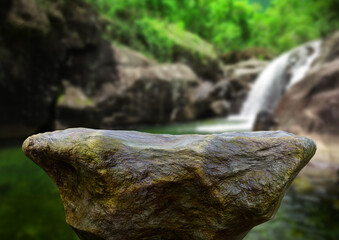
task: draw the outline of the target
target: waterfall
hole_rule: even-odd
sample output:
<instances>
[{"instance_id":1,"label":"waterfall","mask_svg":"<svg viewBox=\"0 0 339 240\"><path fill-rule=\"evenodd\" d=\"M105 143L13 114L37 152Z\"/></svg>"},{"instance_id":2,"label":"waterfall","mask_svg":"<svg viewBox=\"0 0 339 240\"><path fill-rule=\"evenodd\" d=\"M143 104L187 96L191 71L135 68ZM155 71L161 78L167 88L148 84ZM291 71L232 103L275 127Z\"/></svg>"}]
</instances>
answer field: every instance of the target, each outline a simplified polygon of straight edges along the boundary
<instances>
[{"instance_id":1,"label":"waterfall","mask_svg":"<svg viewBox=\"0 0 339 240\"><path fill-rule=\"evenodd\" d=\"M233 115L228 117L225 123L215 124L217 125L200 126L196 127L196 131L201 132L207 132L240 131L247 131L252 130L257 114L262 111L273 112L276 106L286 90L299 81L304 77L319 54L321 49L321 40L307 43L288 52L280 56L271 62L257 78L245 102L239 115Z\"/></svg>"},{"instance_id":2,"label":"waterfall","mask_svg":"<svg viewBox=\"0 0 339 240\"><path fill-rule=\"evenodd\" d=\"M303 78L309 69L312 63L319 54L320 51L321 41L312 41L314 42L307 43L288 52L273 60L257 78L251 90L247 99L244 104L240 114L241 118L249 118L254 119L259 112L262 111L273 112L277 104L287 89Z\"/></svg>"}]
</instances>

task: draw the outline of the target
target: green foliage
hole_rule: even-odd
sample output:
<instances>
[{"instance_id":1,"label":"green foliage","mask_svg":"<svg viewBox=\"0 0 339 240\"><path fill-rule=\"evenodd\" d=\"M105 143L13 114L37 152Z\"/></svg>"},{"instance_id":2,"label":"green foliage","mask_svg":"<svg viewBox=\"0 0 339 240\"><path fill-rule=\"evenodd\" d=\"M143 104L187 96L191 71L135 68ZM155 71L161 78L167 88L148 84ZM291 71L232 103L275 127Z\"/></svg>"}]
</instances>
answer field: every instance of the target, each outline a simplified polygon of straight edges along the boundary
<instances>
[{"instance_id":1,"label":"green foliage","mask_svg":"<svg viewBox=\"0 0 339 240\"><path fill-rule=\"evenodd\" d=\"M278 53L288 50L299 44L330 34L334 30L339 28L339 19L335 17L339 14L339 0L329 1L307 0L293 0L285 1L273 0L269 8L265 12L256 14L254 18L251 19L252 38L251 39L250 45L255 46L265 46L275 50Z\"/></svg>"},{"instance_id":2,"label":"green foliage","mask_svg":"<svg viewBox=\"0 0 339 240\"><path fill-rule=\"evenodd\" d=\"M203 56L211 58L215 58L215 53L212 45L208 44L196 35L186 31L178 24L167 24L159 20L145 18L138 21L137 24L140 32L146 45L148 50L155 54L158 59L162 60L171 59L179 51L183 51L187 50L194 54Z\"/></svg>"},{"instance_id":3,"label":"green foliage","mask_svg":"<svg viewBox=\"0 0 339 240\"><path fill-rule=\"evenodd\" d=\"M309 41L327 35L339 27L339 0L324 1L316 0L292 0L286 1L274 0L155 0L86 0L97 8L99 12L103 14L113 22L108 29L108 37L121 43L150 54L161 60L171 60L173 44L166 38L166 25L175 26L182 31L188 31L210 42L221 52L225 52L233 50L240 50L250 47L262 47L267 48L278 54L304 42Z\"/></svg>"},{"instance_id":4,"label":"green foliage","mask_svg":"<svg viewBox=\"0 0 339 240\"><path fill-rule=\"evenodd\" d=\"M146 18L142 18L136 23L143 40L148 51L152 53L160 60L165 61L168 59L171 59L172 55L173 41L174 40L169 38L166 29L167 26L162 22Z\"/></svg>"}]
</instances>

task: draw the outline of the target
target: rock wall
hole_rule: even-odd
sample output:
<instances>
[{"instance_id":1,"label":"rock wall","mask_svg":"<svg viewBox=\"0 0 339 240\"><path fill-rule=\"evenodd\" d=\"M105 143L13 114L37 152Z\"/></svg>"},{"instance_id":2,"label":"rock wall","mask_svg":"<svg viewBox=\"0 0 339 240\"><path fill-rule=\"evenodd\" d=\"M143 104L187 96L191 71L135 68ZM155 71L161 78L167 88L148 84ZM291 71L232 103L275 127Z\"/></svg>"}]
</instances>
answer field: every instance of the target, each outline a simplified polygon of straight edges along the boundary
<instances>
[{"instance_id":1,"label":"rock wall","mask_svg":"<svg viewBox=\"0 0 339 240\"><path fill-rule=\"evenodd\" d=\"M324 41L322 48L322 52L304 79L295 85L288 91L280 102L275 113L275 118L277 119L279 128L297 133L308 132L310 133L335 135L339 134L339 54L338 50L339 40L339 32L337 32Z\"/></svg>"},{"instance_id":2,"label":"rock wall","mask_svg":"<svg viewBox=\"0 0 339 240\"><path fill-rule=\"evenodd\" d=\"M0 27L1 38L0 43L0 107L1 111L0 126L0 138L24 136L40 130L53 128L53 120L55 116L55 107L59 94L64 91L63 79L80 88L89 96L93 95L95 89L107 82L114 82L118 80L116 66L111 45L101 39L101 28L96 13L86 4L82 1L51 1L45 6L38 5L35 0L5 0L4 4L5 8L1 8Z\"/></svg>"}]
</instances>

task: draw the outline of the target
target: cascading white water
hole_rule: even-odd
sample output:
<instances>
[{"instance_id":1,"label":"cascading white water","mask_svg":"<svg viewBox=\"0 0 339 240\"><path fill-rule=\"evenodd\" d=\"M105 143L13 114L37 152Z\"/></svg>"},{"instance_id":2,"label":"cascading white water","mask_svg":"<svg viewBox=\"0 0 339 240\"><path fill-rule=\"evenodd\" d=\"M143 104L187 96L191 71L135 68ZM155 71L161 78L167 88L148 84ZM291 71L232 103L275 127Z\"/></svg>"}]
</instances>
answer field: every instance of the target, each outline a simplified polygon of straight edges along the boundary
<instances>
[{"instance_id":1,"label":"cascading white water","mask_svg":"<svg viewBox=\"0 0 339 240\"><path fill-rule=\"evenodd\" d=\"M262 111L273 112L277 104L287 89L302 79L310 68L310 67L319 54L321 49L321 40L307 43L288 52L280 56L271 62L259 76L255 81L253 86L243 106L240 114L231 116L227 118L228 123L210 126L201 126L197 127L197 131L204 132L241 131L251 130L253 126L257 114ZM237 122L235 124L231 122Z\"/></svg>"},{"instance_id":2,"label":"cascading white water","mask_svg":"<svg viewBox=\"0 0 339 240\"><path fill-rule=\"evenodd\" d=\"M257 115L266 103L266 99L269 98L269 95L275 95L274 90L276 91L280 89L273 87L280 80L287 65L289 53L285 53L276 59L267 66L263 72L262 72L254 83L246 101L245 101L241 111L240 116L245 117L252 117ZM268 91L271 90L271 92Z\"/></svg>"},{"instance_id":3,"label":"cascading white water","mask_svg":"<svg viewBox=\"0 0 339 240\"><path fill-rule=\"evenodd\" d=\"M321 41L315 41L303 45L292 50L282 55L269 64L256 80L251 90L247 99L244 104L240 114L241 117L253 119L259 112L264 110L270 112L274 111L274 109L286 90L288 88L303 78L309 69L312 63L319 54L320 51Z\"/></svg>"},{"instance_id":4,"label":"cascading white water","mask_svg":"<svg viewBox=\"0 0 339 240\"><path fill-rule=\"evenodd\" d=\"M292 70L292 77L287 86L287 89L299 81L305 76L307 72L310 68L314 60L319 56L321 48L321 41L320 40L310 43L310 46L314 52L308 57L306 57L306 63L299 61L299 65L294 65L294 67ZM304 52L306 51L302 51L305 53L303 54L308 54ZM303 48L304 50L306 49L304 48Z\"/></svg>"}]
</instances>

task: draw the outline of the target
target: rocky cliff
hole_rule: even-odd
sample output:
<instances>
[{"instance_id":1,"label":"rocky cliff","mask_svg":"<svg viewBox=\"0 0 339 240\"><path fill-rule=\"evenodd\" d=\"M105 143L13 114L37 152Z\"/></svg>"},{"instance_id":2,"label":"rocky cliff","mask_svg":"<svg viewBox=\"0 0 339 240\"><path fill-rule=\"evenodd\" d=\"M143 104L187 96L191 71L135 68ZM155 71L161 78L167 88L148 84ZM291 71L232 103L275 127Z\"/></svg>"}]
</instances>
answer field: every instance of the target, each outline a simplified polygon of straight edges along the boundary
<instances>
[{"instance_id":1,"label":"rocky cliff","mask_svg":"<svg viewBox=\"0 0 339 240\"><path fill-rule=\"evenodd\" d=\"M5 0L1 8L0 27L0 73L0 107L1 111L0 126L0 137L7 137L23 136L40 130L53 128L54 119L56 114L55 109L59 96L64 90L63 81L68 81L73 85L80 88L89 96L95 95L95 90L107 82L116 82L118 78L115 61L113 57L114 52L109 43L101 39L101 27L96 13L86 4L81 0L69 1L46 1L44 5L40 4L33 0Z\"/></svg>"},{"instance_id":2,"label":"rocky cliff","mask_svg":"<svg viewBox=\"0 0 339 240\"><path fill-rule=\"evenodd\" d=\"M280 102L275 113L275 117L278 121L279 128L298 133L313 133L321 135L328 135L337 136L339 133L339 56L338 48L339 40L339 31L325 40L322 45L322 52L306 76L300 82L295 85L288 91Z\"/></svg>"}]
</instances>

